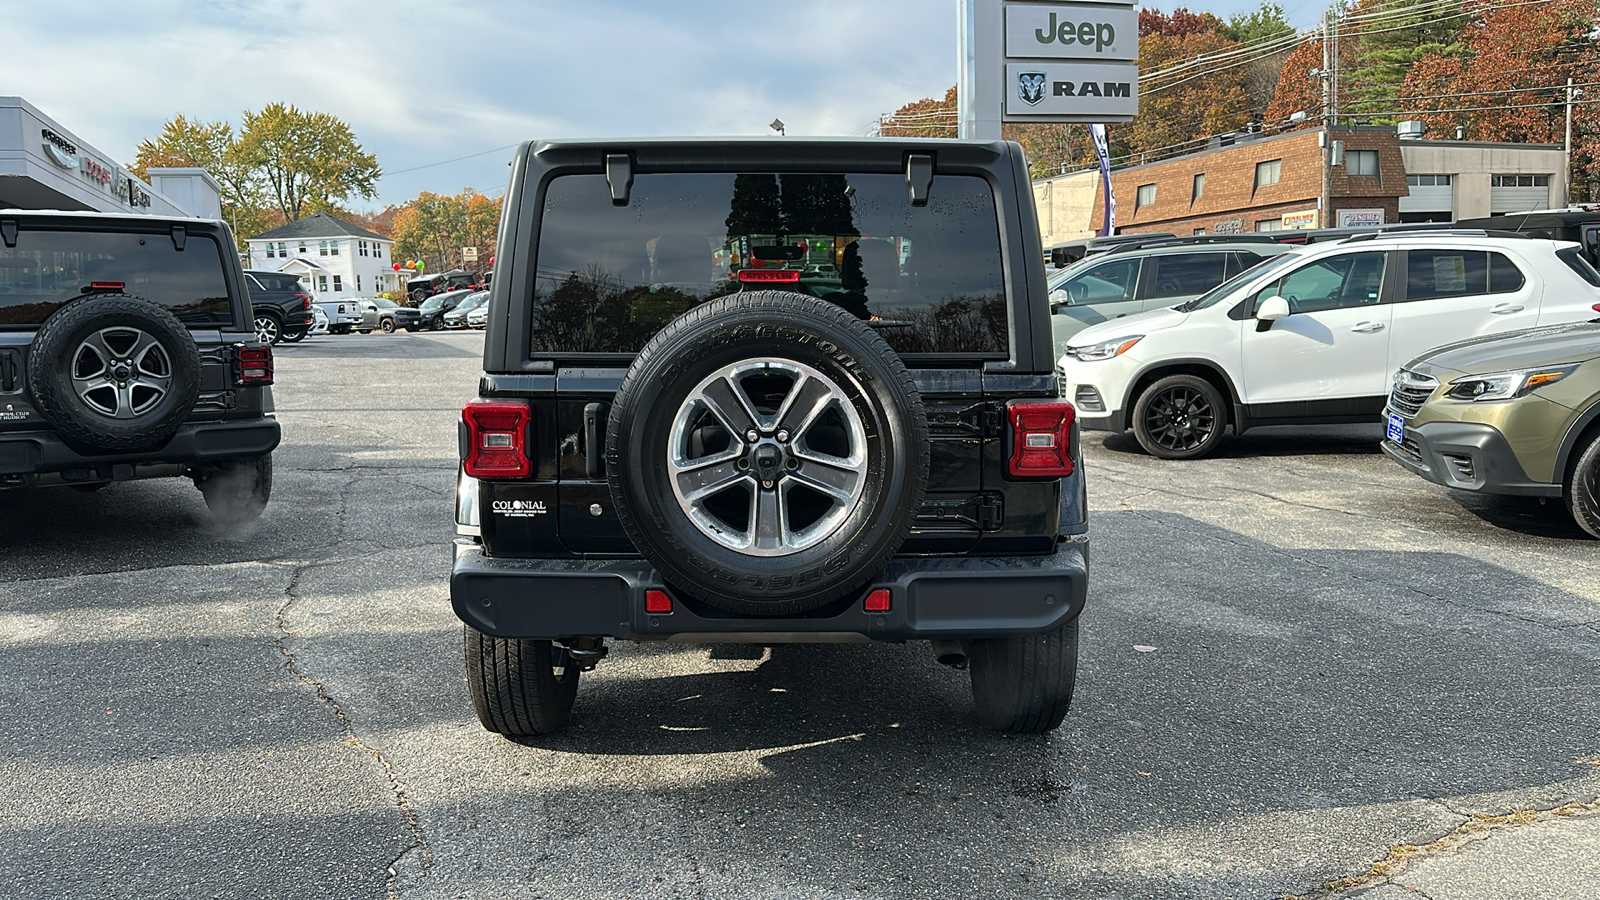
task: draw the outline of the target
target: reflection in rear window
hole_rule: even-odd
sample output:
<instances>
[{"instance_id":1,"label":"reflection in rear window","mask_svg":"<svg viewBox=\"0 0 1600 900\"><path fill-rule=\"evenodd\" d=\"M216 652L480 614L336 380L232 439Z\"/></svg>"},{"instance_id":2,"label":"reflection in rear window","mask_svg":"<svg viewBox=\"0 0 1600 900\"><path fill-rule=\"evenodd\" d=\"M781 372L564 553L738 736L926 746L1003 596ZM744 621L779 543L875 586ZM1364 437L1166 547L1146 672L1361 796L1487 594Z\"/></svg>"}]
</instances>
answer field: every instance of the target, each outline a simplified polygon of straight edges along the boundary
<instances>
[{"instance_id":1,"label":"reflection in rear window","mask_svg":"<svg viewBox=\"0 0 1600 900\"><path fill-rule=\"evenodd\" d=\"M176 250L168 234L111 233L83 231L42 231L25 228L18 231L15 247L0 246L0 326L35 326L64 304L85 295L94 285L143 298L169 309L180 321L190 325L231 324L233 318L219 245L205 235L190 235L182 252Z\"/></svg>"},{"instance_id":2,"label":"reflection in rear window","mask_svg":"<svg viewBox=\"0 0 1600 900\"><path fill-rule=\"evenodd\" d=\"M903 176L883 174L644 174L635 179L628 206L614 207L603 175L571 175L554 178L547 189L537 257L532 352L634 353L670 319L703 301L743 290L786 289L832 301L869 323L900 353L1006 354L1008 331L995 203L987 182L975 176L936 176L925 208L911 206Z\"/></svg>"}]
</instances>

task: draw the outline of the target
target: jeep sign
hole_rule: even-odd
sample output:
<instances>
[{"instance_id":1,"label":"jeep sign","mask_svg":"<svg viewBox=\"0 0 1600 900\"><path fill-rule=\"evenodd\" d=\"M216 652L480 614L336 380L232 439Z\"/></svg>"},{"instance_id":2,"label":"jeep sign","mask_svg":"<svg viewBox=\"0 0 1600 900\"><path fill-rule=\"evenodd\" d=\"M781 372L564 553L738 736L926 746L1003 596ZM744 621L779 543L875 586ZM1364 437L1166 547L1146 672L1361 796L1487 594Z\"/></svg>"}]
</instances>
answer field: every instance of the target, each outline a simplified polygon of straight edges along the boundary
<instances>
[{"instance_id":1,"label":"jeep sign","mask_svg":"<svg viewBox=\"0 0 1600 900\"><path fill-rule=\"evenodd\" d=\"M958 0L958 68L957 95L959 135L966 138L1000 139L1002 122L1102 124L1131 121L1138 111L1138 14L1132 0L1099 0L1095 2L1068 2L1045 0Z\"/></svg>"},{"instance_id":2,"label":"jeep sign","mask_svg":"<svg viewBox=\"0 0 1600 900\"><path fill-rule=\"evenodd\" d=\"M1008 59L1030 58L1075 59L1099 61L1136 61L1138 57L1138 14L1133 8L1116 6L1011 4L1005 7L1005 54Z\"/></svg>"}]
</instances>

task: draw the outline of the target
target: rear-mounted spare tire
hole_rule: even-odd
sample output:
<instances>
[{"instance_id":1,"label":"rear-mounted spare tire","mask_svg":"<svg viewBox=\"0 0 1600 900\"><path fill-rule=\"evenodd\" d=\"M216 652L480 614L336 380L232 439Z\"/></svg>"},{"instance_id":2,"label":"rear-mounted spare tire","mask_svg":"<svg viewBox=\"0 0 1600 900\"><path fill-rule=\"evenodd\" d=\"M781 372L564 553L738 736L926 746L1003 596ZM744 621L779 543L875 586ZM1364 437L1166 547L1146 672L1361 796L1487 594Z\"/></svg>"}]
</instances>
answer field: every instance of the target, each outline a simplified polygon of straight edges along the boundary
<instances>
[{"instance_id":1,"label":"rear-mounted spare tire","mask_svg":"<svg viewBox=\"0 0 1600 900\"><path fill-rule=\"evenodd\" d=\"M666 325L638 354L614 397L607 427L607 478L619 522L636 547L672 585L716 607L743 614L782 615L810 611L864 587L903 543L923 502L930 458L927 427L920 394L901 360L870 327L834 304L791 292L755 292L730 295L700 305Z\"/></svg>"},{"instance_id":2,"label":"rear-mounted spare tire","mask_svg":"<svg viewBox=\"0 0 1600 900\"><path fill-rule=\"evenodd\" d=\"M29 352L28 388L37 409L68 444L82 451L134 451L157 448L169 441L189 415L198 397L201 362L189 330L168 310L143 298L122 294L98 294L73 301L55 312L39 327Z\"/></svg>"}]
</instances>

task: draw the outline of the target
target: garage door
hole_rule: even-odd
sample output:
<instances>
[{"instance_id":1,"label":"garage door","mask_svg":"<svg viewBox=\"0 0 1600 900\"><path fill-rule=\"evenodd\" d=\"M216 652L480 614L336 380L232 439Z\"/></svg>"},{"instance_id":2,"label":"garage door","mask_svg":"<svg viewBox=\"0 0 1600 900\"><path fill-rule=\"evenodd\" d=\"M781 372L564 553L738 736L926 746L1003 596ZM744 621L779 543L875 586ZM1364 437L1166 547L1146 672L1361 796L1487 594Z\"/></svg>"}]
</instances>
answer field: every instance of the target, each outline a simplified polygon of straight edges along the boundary
<instances>
[{"instance_id":1,"label":"garage door","mask_svg":"<svg viewBox=\"0 0 1600 900\"><path fill-rule=\"evenodd\" d=\"M1550 175L1493 175L1491 182L1490 213L1506 213L1551 208L1550 197Z\"/></svg>"}]
</instances>

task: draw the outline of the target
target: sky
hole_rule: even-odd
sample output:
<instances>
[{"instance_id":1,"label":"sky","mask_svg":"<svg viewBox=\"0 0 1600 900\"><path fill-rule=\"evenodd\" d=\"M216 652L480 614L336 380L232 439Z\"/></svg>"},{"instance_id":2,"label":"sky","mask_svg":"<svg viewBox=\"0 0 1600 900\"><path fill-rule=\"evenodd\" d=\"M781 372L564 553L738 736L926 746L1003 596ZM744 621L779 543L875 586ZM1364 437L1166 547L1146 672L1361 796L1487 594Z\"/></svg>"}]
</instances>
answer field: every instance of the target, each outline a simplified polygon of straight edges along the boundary
<instances>
[{"instance_id":1,"label":"sky","mask_svg":"<svg viewBox=\"0 0 1600 900\"><path fill-rule=\"evenodd\" d=\"M728 0L282 0L73 0L69 3L0 0L5 49L0 58L0 95L20 95L84 140L123 164L174 115L238 125L242 113L278 101L343 118L385 171L376 199L354 199L353 209L379 209L429 191L452 194L468 186L492 195L503 189L513 145L531 138L685 135L775 135L767 123L781 118L790 136L862 134L882 115L919 98L941 96L955 81L957 0L793 0L775 3ZM1180 5L1222 16L1258 8L1260 0L1204 0ZM1299 29L1314 25L1325 5L1315 0L1286 0L1289 19Z\"/></svg>"}]
</instances>

